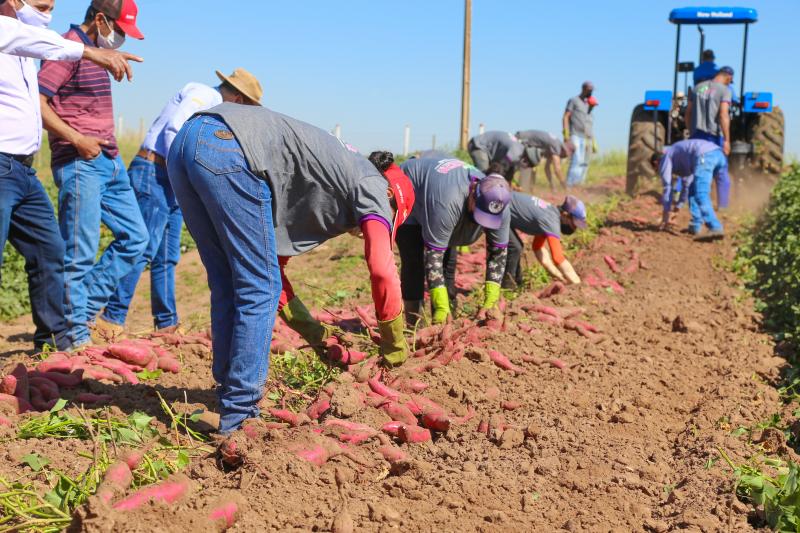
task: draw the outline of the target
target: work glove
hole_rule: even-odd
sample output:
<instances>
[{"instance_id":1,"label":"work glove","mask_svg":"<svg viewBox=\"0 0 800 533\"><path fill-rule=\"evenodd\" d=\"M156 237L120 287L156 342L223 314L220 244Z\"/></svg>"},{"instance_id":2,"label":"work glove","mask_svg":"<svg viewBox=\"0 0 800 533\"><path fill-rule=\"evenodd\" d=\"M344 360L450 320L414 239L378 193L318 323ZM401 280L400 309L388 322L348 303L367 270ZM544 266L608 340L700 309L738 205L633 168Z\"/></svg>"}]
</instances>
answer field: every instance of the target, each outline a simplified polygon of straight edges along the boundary
<instances>
[{"instance_id":1,"label":"work glove","mask_svg":"<svg viewBox=\"0 0 800 533\"><path fill-rule=\"evenodd\" d=\"M281 310L280 315L291 328L302 336L305 341L316 351L320 353L325 351L325 340L332 336L336 333L336 328L330 325L324 324L314 318L313 317L303 303L298 297L295 297Z\"/></svg>"},{"instance_id":2,"label":"work glove","mask_svg":"<svg viewBox=\"0 0 800 533\"><path fill-rule=\"evenodd\" d=\"M570 140L570 137L569 130L565 128L562 133L563 135L564 140L566 141Z\"/></svg>"},{"instance_id":3,"label":"work glove","mask_svg":"<svg viewBox=\"0 0 800 533\"><path fill-rule=\"evenodd\" d=\"M597 142L595 138L592 138L592 152L593 154L597 154L599 150Z\"/></svg>"},{"instance_id":4,"label":"work glove","mask_svg":"<svg viewBox=\"0 0 800 533\"><path fill-rule=\"evenodd\" d=\"M433 315L432 320L433 324L442 324L446 321L451 312L448 294L446 286L441 286L430 289L430 294L433 310Z\"/></svg>"},{"instance_id":5,"label":"work glove","mask_svg":"<svg viewBox=\"0 0 800 533\"><path fill-rule=\"evenodd\" d=\"M500 297L501 289L501 285L495 282L487 281L484 286L484 301L481 309L490 309L496 307L499 301Z\"/></svg>"},{"instance_id":6,"label":"work glove","mask_svg":"<svg viewBox=\"0 0 800 533\"><path fill-rule=\"evenodd\" d=\"M381 338L380 345L380 353L386 363L391 366L397 366L403 363L408 358L409 350L404 334L404 314L402 311L394 319L378 322L378 326Z\"/></svg>"}]
</instances>

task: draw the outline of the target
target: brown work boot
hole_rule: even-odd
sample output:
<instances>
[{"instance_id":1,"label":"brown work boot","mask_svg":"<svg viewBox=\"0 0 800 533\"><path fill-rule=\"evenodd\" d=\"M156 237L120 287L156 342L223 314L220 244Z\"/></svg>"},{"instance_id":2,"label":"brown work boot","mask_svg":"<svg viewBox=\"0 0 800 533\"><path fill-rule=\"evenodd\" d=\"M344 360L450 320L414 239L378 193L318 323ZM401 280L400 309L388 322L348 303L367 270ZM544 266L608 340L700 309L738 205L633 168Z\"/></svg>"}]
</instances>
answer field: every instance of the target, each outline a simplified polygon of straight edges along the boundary
<instances>
[{"instance_id":1,"label":"brown work boot","mask_svg":"<svg viewBox=\"0 0 800 533\"><path fill-rule=\"evenodd\" d=\"M123 326L109 322L98 316L95 323L89 325L92 341L97 344L101 344L113 342L123 336L125 331Z\"/></svg>"}]
</instances>

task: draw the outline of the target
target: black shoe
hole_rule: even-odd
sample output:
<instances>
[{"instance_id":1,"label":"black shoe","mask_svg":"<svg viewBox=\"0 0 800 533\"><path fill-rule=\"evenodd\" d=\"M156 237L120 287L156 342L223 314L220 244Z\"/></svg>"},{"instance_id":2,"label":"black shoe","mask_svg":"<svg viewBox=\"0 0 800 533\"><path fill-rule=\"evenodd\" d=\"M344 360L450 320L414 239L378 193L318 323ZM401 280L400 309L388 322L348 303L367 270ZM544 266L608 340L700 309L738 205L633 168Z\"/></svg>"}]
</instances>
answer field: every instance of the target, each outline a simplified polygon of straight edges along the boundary
<instances>
[{"instance_id":1,"label":"black shoe","mask_svg":"<svg viewBox=\"0 0 800 533\"><path fill-rule=\"evenodd\" d=\"M724 239L725 234L723 230L712 230L702 235L697 235L693 238L697 242L711 242Z\"/></svg>"}]
</instances>

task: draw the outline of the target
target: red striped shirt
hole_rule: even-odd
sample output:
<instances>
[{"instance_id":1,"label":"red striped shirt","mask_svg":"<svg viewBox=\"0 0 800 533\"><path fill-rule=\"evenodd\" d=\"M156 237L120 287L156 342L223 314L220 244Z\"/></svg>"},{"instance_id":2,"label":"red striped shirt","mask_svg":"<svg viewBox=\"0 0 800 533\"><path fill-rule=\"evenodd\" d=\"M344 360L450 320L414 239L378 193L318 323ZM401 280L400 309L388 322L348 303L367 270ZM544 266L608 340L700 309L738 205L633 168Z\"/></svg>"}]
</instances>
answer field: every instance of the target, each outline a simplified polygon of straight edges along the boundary
<instances>
[{"instance_id":1,"label":"red striped shirt","mask_svg":"<svg viewBox=\"0 0 800 533\"><path fill-rule=\"evenodd\" d=\"M110 77L104 69L84 59L76 62L58 61L43 61L39 76L39 92L50 98L51 105L57 115L72 128L82 134L99 138L111 142L102 149L109 157L116 157L119 152L114 132L114 118ZM80 157L76 149L67 141L51 133L49 137L52 154L51 166L57 167ZM63 36L67 39L83 43L89 46L95 45L79 26L72 25L70 30Z\"/></svg>"}]
</instances>

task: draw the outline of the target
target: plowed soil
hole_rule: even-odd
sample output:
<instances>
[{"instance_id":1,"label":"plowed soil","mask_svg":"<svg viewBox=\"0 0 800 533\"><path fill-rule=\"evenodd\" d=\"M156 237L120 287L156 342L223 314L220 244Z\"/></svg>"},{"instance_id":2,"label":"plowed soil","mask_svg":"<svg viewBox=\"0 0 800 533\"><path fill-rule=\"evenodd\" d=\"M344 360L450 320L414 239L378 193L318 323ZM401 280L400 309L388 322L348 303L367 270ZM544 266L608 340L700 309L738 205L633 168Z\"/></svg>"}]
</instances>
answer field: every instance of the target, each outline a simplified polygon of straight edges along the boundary
<instances>
[{"instance_id":1,"label":"plowed soil","mask_svg":"<svg viewBox=\"0 0 800 533\"><path fill-rule=\"evenodd\" d=\"M735 499L730 468L719 458L721 449L737 462L753 455L753 445L746 436L733 436L732 429L753 426L783 408L773 384L786 361L776 356L771 338L759 329L759 317L727 266L733 259L738 213L726 215L728 239L713 243L696 243L684 233L655 231L659 208L654 194L619 204L594 242L574 262L585 280L615 280L620 286L570 288L564 293L539 301L531 292L507 303L505 327L472 344L464 321L454 326L458 334L449 350L463 349L464 357L421 373L414 370L427 360L414 358L382 379L412 376L430 385L421 395L443 406L454 422L448 432L435 432L431 442L398 445L408 458L389 464L378 451L383 444L375 437L316 467L296 454L321 442L328 446L340 431L324 422L295 428L259 429L243 440L250 458L242 470L220 472L212 457L194 460L185 473L193 482L192 497L173 506L153 505L126 515L94 501L79 510L72 528L85 531L192 531L215 528L199 510L216 498L236 499L243 510L231 531L605 531L752 531L751 508ZM129 413L137 409L163 418L155 392L184 409L215 409L208 352L199 348L183 350L185 368L179 375L164 375L158 382L133 386L91 384L93 392L111 392L114 408ZM0 455L0 475L14 479L32 474L19 463L23 455L35 451L71 473L82 472L90 460L75 457L77 452L91 450L91 441L7 440ZM355 385L349 373L334 385L334 415L378 430L390 419L382 410L363 403L364 385ZM540 320L534 305L584 310L579 318L600 330L587 335ZM3 368L29 357L18 352L27 326L23 321L4 327ZM506 371L489 361L488 350L498 350L523 370ZM292 267L298 279L304 268L318 268L321 259L312 255ZM146 306L138 306L133 321L146 324ZM604 259L608 255L626 272L613 273ZM595 190L591 195L599 201L608 190ZM191 257L180 267L198 269ZM680 228L689 220L681 214Z\"/></svg>"}]
</instances>

